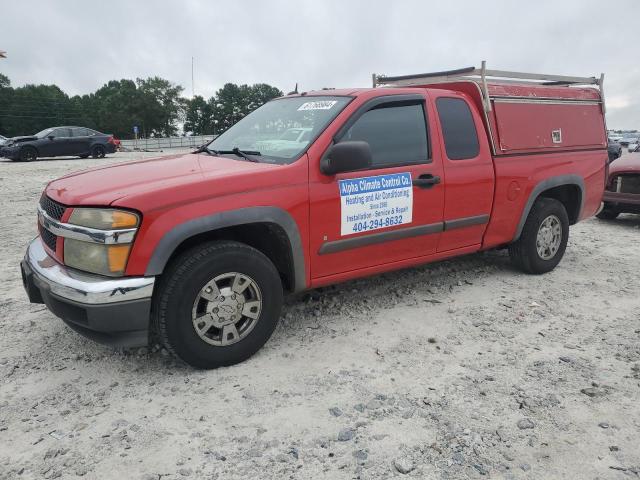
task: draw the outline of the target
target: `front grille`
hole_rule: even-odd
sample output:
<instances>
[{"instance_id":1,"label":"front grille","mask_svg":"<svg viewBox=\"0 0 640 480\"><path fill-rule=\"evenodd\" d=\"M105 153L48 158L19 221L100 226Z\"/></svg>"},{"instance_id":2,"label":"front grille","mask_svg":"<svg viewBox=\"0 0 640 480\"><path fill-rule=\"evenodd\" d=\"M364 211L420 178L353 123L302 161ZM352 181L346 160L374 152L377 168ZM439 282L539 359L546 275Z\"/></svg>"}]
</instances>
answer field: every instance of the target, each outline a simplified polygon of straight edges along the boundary
<instances>
[{"instance_id":1,"label":"front grille","mask_svg":"<svg viewBox=\"0 0 640 480\"><path fill-rule=\"evenodd\" d=\"M40 204L41 208L52 218L60 221L67 207L55 201L44 195L41 197Z\"/></svg>"},{"instance_id":2,"label":"front grille","mask_svg":"<svg viewBox=\"0 0 640 480\"><path fill-rule=\"evenodd\" d=\"M61 220L67 207L51 199L45 195L43 195L40 200L40 206L49 217L56 220ZM41 226L40 231L40 235L44 244L55 253L56 250L57 236Z\"/></svg>"},{"instance_id":3,"label":"front grille","mask_svg":"<svg viewBox=\"0 0 640 480\"><path fill-rule=\"evenodd\" d=\"M619 186L616 190L622 193L640 194L640 175L620 175L617 180L614 184L617 188L617 184L619 181Z\"/></svg>"},{"instance_id":4,"label":"front grille","mask_svg":"<svg viewBox=\"0 0 640 480\"><path fill-rule=\"evenodd\" d=\"M41 227L40 231L40 235L42 239L42 240L48 248L55 252L56 250L57 236L52 233L46 229Z\"/></svg>"}]
</instances>

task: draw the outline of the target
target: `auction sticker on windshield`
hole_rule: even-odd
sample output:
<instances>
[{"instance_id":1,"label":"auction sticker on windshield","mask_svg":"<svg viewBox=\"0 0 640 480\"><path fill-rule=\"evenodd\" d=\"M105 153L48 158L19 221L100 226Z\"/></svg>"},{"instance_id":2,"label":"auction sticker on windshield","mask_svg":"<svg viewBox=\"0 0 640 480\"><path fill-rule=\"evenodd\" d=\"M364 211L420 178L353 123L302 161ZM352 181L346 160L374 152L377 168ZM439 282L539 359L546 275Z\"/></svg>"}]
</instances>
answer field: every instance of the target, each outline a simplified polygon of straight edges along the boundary
<instances>
[{"instance_id":1,"label":"auction sticker on windshield","mask_svg":"<svg viewBox=\"0 0 640 480\"><path fill-rule=\"evenodd\" d=\"M392 174L341 180L339 182L341 205L341 235L343 236L405 224L412 223L413 192L411 174L407 173Z\"/></svg>"},{"instance_id":2,"label":"auction sticker on windshield","mask_svg":"<svg viewBox=\"0 0 640 480\"><path fill-rule=\"evenodd\" d=\"M331 101L312 101L303 103L297 110L299 111L312 110L328 110L332 108L338 101L333 100Z\"/></svg>"}]
</instances>

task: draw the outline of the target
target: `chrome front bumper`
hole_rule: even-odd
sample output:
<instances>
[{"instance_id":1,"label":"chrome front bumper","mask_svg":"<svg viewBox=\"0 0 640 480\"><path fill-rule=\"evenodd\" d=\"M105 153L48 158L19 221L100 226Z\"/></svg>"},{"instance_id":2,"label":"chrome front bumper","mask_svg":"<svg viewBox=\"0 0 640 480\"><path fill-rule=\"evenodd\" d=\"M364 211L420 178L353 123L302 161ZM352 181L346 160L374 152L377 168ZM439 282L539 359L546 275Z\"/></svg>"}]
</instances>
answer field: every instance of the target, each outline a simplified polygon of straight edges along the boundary
<instances>
[{"instance_id":1,"label":"chrome front bumper","mask_svg":"<svg viewBox=\"0 0 640 480\"><path fill-rule=\"evenodd\" d=\"M47 254L40 238L36 237L29 245L21 267L24 286L31 303L45 303L48 309L76 331L100 343L120 347L135 347L147 345L148 338L151 306L155 277L130 277L114 279L97 275L80 272L61 265Z\"/></svg>"},{"instance_id":2,"label":"chrome front bumper","mask_svg":"<svg viewBox=\"0 0 640 480\"><path fill-rule=\"evenodd\" d=\"M29 245L24 260L30 268L40 284L44 284L52 294L62 298L85 304L104 304L151 298L156 277L130 277L111 279L107 277L85 273L69 269L61 265L46 253L40 237L36 237Z\"/></svg>"}]
</instances>

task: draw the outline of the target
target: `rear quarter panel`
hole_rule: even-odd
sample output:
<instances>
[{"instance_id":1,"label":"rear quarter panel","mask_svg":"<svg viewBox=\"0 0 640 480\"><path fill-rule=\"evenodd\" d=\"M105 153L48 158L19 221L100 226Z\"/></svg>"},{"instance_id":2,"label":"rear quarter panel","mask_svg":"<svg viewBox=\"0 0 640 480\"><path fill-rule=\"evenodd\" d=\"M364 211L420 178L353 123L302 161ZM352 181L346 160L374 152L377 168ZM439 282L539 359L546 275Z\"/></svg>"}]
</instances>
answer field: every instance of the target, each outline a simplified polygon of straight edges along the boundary
<instances>
[{"instance_id":1,"label":"rear quarter panel","mask_svg":"<svg viewBox=\"0 0 640 480\"><path fill-rule=\"evenodd\" d=\"M483 244L483 248L490 248L512 242L516 234L518 225L524 212L526 204L535 188L539 183L552 178L575 174L584 180L584 201L579 220L592 216L597 212L601 202L605 181L605 167L607 159L607 149L585 151L559 152L546 154L498 156L494 158L496 181L494 208Z\"/></svg>"}]
</instances>

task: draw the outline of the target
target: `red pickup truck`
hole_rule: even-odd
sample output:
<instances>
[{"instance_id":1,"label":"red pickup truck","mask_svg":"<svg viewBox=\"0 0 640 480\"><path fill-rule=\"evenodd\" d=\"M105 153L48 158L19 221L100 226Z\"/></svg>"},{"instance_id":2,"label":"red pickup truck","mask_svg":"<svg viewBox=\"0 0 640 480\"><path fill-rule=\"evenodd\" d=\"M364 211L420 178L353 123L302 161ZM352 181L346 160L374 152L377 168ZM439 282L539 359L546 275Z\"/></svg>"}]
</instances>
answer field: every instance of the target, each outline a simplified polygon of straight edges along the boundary
<instances>
[{"instance_id":1,"label":"red pickup truck","mask_svg":"<svg viewBox=\"0 0 640 480\"><path fill-rule=\"evenodd\" d=\"M43 303L73 329L100 342L121 346L147 345L151 334L185 362L202 369L237 363L251 356L268 340L278 321L284 294L484 250L507 247L515 264L525 272L539 274L553 270L564 254L570 225L595 214L601 203L606 178L607 148L601 78L568 77L488 70L484 67L398 77L374 76L374 88L318 91L291 95L268 102L196 152L105 167L67 175L48 184L38 204L39 236L30 243L21 268L30 302Z\"/></svg>"}]
</instances>

